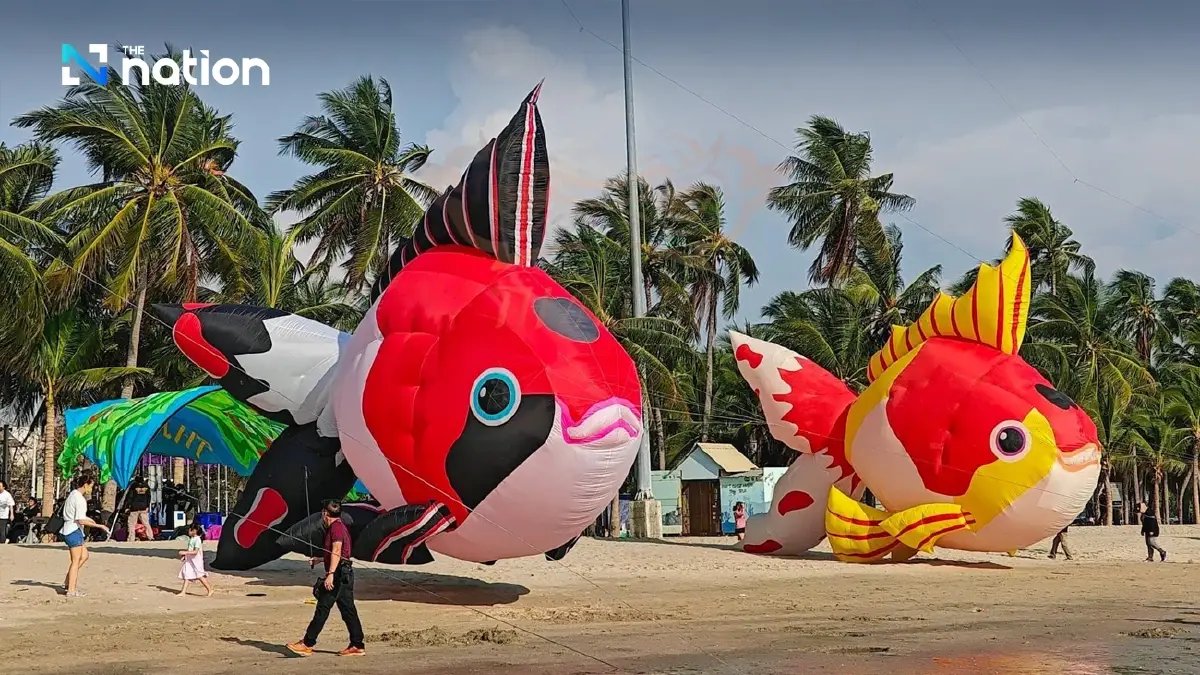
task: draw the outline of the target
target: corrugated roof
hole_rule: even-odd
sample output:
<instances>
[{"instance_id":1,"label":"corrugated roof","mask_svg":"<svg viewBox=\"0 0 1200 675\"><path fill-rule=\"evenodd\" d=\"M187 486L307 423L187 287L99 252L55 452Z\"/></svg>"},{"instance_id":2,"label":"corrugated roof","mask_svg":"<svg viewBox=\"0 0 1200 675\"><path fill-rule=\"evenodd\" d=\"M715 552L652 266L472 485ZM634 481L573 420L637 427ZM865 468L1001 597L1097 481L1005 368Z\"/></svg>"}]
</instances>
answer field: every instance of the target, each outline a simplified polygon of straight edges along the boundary
<instances>
[{"instance_id":1,"label":"corrugated roof","mask_svg":"<svg viewBox=\"0 0 1200 675\"><path fill-rule=\"evenodd\" d=\"M696 443L695 447L705 453L727 473L741 473L755 470L759 468L731 444L721 443Z\"/></svg>"}]
</instances>

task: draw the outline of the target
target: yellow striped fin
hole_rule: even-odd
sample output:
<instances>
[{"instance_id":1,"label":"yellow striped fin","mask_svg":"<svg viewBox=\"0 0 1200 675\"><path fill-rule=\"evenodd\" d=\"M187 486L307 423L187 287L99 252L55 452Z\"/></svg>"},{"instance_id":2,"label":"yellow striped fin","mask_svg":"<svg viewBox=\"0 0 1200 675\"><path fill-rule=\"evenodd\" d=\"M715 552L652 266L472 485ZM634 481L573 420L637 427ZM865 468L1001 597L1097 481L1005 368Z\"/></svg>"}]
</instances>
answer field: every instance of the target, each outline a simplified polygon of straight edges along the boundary
<instances>
[{"instance_id":1,"label":"yellow striped fin","mask_svg":"<svg viewBox=\"0 0 1200 675\"><path fill-rule=\"evenodd\" d=\"M1005 258L996 266L981 263L976 281L970 290L957 299L940 292L930 306L915 322L906 327L894 326L887 344L869 359L868 380L873 381L897 360L922 343L935 336L955 337L991 346L1006 353L1016 354L1024 338L1031 292L1029 251L1019 236L1013 232L1011 249Z\"/></svg>"},{"instance_id":2,"label":"yellow striped fin","mask_svg":"<svg viewBox=\"0 0 1200 675\"><path fill-rule=\"evenodd\" d=\"M867 563L879 561L899 546L899 542L880 525L887 517L887 513L862 504L846 495L835 487L831 487L825 519L826 531L831 546L836 557L845 562Z\"/></svg>"},{"instance_id":3,"label":"yellow striped fin","mask_svg":"<svg viewBox=\"0 0 1200 675\"><path fill-rule=\"evenodd\" d=\"M966 529L974 529L976 521L973 516L963 510L960 505L949 503L930 503L889 514L880 525L884 531L896 538L905 546L916 551L931 552L939 539L947 534Z\"/></svg>"}]
</instances>

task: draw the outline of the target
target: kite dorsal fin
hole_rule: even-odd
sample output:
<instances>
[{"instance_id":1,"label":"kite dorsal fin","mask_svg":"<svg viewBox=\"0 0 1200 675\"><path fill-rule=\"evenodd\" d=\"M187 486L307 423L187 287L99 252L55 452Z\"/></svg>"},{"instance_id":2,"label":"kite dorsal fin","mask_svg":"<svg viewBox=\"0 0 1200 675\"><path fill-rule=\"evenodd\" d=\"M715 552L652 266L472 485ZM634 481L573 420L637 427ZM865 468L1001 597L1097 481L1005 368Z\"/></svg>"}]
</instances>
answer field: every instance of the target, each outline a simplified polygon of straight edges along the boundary
<instances>
[{"instance_id":1,"label":"kite dorsal fin","mask_svg":"<svg viewBox=\"0 0 1200 675\"><path fill-rule=\"evenodd\" d=\"M1029 251L1014 231L1010 251L998 265L980 264L975 284L964 294L958 298L939 292L927 310L913 323L905 327L893 326L888 342L869 360L868 379L873 381L904 355L933 337L952 337L987 345L1009 354L1017 353L1024 339L1031 294Z\"/></svg>"},{"instance_id":2,"label":"kite dorsal fin","mask_svg":"<svg viewBox=\"0 0 1200 675\"><path fill-rule=\"evenodd\" d=\"M535 266L545 234L549 194L550 171L544 131L536 104L542 86L541 82L528 95L506 127L477 153L456 186L448 187L427 209L411 237L394 251L384 271L372 286L371 298L373 303L404 266L425 251L441 245L456 245L474 248L502 262L525 266Z\"/></svg>"}]
</instances>

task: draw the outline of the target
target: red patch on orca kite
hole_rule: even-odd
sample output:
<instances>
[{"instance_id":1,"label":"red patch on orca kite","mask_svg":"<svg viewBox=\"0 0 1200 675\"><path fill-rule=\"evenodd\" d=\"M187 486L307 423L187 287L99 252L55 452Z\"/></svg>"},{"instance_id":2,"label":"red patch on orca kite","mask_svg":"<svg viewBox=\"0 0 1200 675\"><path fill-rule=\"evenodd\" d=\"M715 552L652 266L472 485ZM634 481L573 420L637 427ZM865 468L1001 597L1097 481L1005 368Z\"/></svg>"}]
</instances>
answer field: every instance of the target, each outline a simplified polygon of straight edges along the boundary
<instances>
[{"instance_id":1,"label":"red patch on orca kite","mask_svg":"<svg viewBox=\"0 0 1200 675\"><path fill-rule=\"evenodd\" d=\"M202 335L200 319L194 314L185 312L176 322L172 332L174 341L179 349L193 362L215 378L224 378L230 370L230 364L223 354L208 342Z\"/></svg>"},{"instance_id":2,"label":"red patch on orca kite","mask_svg":"<svg viewBox=\"0 0 1200 675\"><path fill-rule=\"evenodd\" d=\"M192 302L190 303L182 303L182 308L186 310L194 310L212 306L215 304L213 303L208 303Z\"/></svg>"},{"instance_id":3,"label":"red patch on orca kite","mask_svg":"<svg viewBox=\"0 0 1200 675\"><path fill-rule=\"evenodd\" d=\"M258 492L247 513L235 527L234 536L236 543L243 548L250 548L264 532L277 525L286 518L288 511L287 503L279 492L271 488L262 488Z\"/></svg>"},{"instance_id":4,"label":"red patch on orca kite","mask_svg":"<svg viewBox=\"0 0 1200 675\"><path fill-rule=\"evenodd\" d=\"M763 359L763 355L756 352L746 344L741 344L735 352L735 359L741 361L745 361L753 368L758 368Z\"/></svg>"},{"instance_id":5,"label":"red patch on orca kite","mask_svg":"<svg viewBox=\"0 0 1200 675\"><path fill-rule=\"evenodd\" d=\"M814 503L814 499L807 492L801 491L791 491L784 496L780 501L777 508L780 515L785 515L791 512L805 509Z\"/></svg>"},{"instance_id":6,"label":"red patch on orca kite","mask_svg":"<svg viewBox=\"0 0 1200 675\"><path fill-rule=\"evenodd\" d=\"M768 554L776 552L783 548L779 542L769 539L759 544L747 544L743 546L743 550L748 553L757 554Z\"/></svg>"}]
</instances>

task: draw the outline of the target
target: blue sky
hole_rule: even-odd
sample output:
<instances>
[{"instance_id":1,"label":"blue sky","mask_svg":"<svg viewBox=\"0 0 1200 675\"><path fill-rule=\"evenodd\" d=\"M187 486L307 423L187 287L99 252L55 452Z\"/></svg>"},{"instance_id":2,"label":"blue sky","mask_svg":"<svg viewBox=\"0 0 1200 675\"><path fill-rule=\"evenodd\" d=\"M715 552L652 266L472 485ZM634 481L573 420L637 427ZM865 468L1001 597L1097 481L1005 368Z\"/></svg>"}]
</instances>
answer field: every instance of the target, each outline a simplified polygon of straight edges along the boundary
<instances>
[{"instance_id":1,"label":"blue sky","mask_svg":"<svg viewBox=\"0 0 1200 675\"><path fill-rule=\"evenodd\" d=\"M896 173L896 188L918 199L911 220L893 219L905 232L908 276L939 262L953 278L982 258L994 258L1003 243L1002 219L1021 195L1039 196L1073 229L1106 274L1124 266L1142 269L1161 278L1195 273L1193 250L1200 241L1200 193L1192 185L1200 143L1200 97L1194 85L1200 45L1186 29L1200 24L1200 6L1186 3L1045 2L959 3L944 1L743 2L632 0L634 56L725 110L721 112L645 66L634 69L640 169L650 180L715 181L725 188L731 229L759 260L763 280L744 295L744 316L751 317L776 291L804 287L811 256L785 247L786 221L763 208L765 191L783 180L773 169L794 141L794 130L813 114L831 115L853 130L872 132L877 171ZM625 169L621 54L580 28L561 0L339 1L156 3L126 1L97 12L95 3L69 1L5 8L5 41L0 46L0 117L5 120L61 97L59 44L100 42L209 49L215 56L259 57L271 63L270 87L206 87L205 99L233 116L243 145L234 173L260 195L290 184L305 168L277 154L276 140L317 109L316 93L345 86L364 72L384 77L393 85L403 135L435 147L435 162L420 174L435 185L454 182L471 153L502 126L526 92L544 76L542 107L553 165L552 222L566 222L571 201L594 194L605 178ZM615 0L566 0L583 26L619 46L621 4ZM63 186L87 179L83 164L69 157L61 176ZM26 140L26 132L0 125L0 142ZM1119 200L1075 181L1095 184Z\"/></svg>"}]
</instances>

